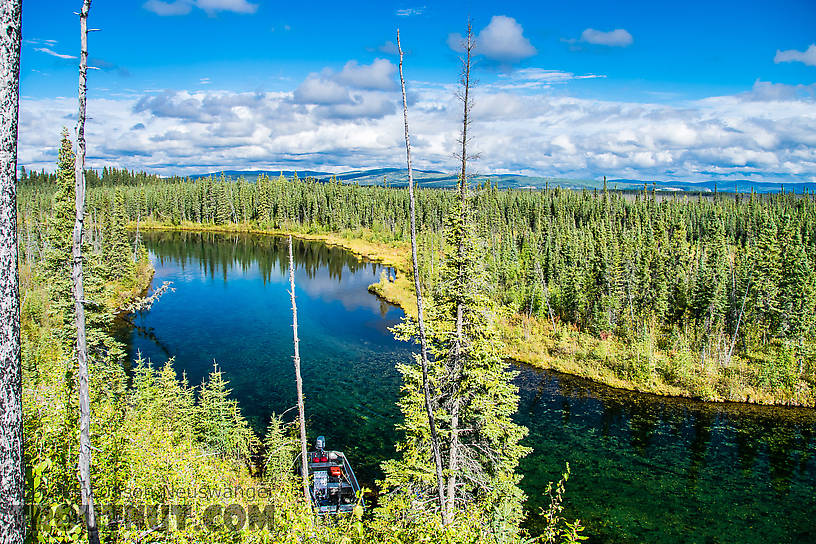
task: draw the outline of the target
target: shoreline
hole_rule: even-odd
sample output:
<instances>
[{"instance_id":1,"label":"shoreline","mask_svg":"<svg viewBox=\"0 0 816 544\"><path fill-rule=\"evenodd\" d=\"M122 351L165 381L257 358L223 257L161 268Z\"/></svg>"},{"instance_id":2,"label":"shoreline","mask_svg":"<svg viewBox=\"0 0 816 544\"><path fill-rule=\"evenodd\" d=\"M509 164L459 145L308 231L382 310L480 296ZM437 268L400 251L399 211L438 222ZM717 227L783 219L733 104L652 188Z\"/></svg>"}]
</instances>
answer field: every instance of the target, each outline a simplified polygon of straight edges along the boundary
<instances>
[{"instance_id":1,"label":"shoreline","mask_svg":"<svg viewBox=\"0 0 816 544\"><path fill-rule=\"evenodd\" d=\"M645 383L622 378L601 363L616 361L609 353L628 348L614 339L598 339L564 324L554 331L548 320L518 315L503 315L497 322L498 333L506 346L504 359L539 369L552 371L600 384L617 390L717 404L803 408L814 408L816 404L813 399L805 403L770 392L744 387L739 398L726 398L712 391L710 395L702 395L683 387L665 382L652 372ZM278 236L291 236L302 240L317 241L349 251L358 258L392 267L400 272L395 281L379 282L369 285L368 291L390 304L400 307L410 317L416 317L416 304L410 274L410 245L404 242L390 244L365 238L367 232L362 230L350 232L353 237L338 233L319 233L282 229L262 229L247 224L205 225L189 222L173 225L150 220L139 223L139 229L158 231L237 233ZM597 361L592 365L578 359L579 355ZM136 223L129 223L127 229L136 230Z\"/></svg>"}]
</instances>

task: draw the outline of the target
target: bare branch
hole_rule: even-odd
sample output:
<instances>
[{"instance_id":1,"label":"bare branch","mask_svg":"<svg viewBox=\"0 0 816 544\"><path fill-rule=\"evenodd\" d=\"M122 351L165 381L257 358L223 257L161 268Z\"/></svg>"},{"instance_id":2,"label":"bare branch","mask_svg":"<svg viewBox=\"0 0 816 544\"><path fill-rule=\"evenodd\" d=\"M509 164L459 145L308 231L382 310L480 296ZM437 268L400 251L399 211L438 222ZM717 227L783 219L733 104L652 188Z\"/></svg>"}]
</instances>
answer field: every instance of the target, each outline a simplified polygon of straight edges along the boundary
<instances>
[{"instance_id":1,"label":"bare branch","mask_svg":"<svg viewBox=\"0 0 816 544\"><path fill-rule=\"evenodd\" d=\"M174 292L175 288L172 287L173 281L165 281L162 285L153 292L150 296L137 298L119 308L116 313L131 313L150 310L155 303L167 292Z\"/></svg>"}]
</instances>

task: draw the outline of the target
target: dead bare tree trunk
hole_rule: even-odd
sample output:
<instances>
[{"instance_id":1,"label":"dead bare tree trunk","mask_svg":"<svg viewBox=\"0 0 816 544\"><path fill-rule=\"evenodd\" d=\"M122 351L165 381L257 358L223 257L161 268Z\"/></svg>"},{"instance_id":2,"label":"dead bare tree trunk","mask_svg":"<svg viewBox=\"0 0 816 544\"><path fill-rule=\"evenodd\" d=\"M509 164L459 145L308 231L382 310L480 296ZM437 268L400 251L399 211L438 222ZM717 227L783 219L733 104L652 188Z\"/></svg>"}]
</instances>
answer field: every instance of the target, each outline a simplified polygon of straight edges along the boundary
<instances>
[{"instance_id":1,"label":"dead bare tree trunk","mask_svg":"<svg viewBox=\"0 0 816 544\"><path fill-rule=\"evenodd\" d=\"M0 507L0 542L11 544L23 544L25 533L23 509L24 491L21 356L20 345L20 322L16 185L21 29L21 0L4 0L0 5L0 114L0 408Z\"/></svg>"},{"instance_id":2,"label":"dead bare tree trunk","mask_svg":"<svg viewBox=\"0 0 816 544\"><path fill-rule=\"evenodd\" d=\"M397 32L397 43L400 57L399 68L404 110L404 120L406 151L409 184L408 186L410 209L410 222L413 272L417 304L417 314L421 351L421 367L423 379L423 389L425 404L428 420L438 488L438 497L440 509L444 522L448 523L445 506L444 481L441 456L432 403L428 373L428 354L423 305L417 254L414 184L412 169L410 138L408 126L407 107L407 101L403 71L403 52L401 46L399 29Z\"/></svg>"},{"instance_id":3,"label":"dead bare tree trunk","mask_svg":"<svg viewBox=\"0 0 816 544\"><path fill-rule=\"evenodd\" d=\"M79 14L81 30L81 51L79 71L77 139L77 153L75 159L75 192L76 212L73 237L72 279L77 333L76 346L76 353L78 365L80 425L79 477L82 505L85 515L89 544L99 544L99 534L95 516L94 501L90 470L91 460L89 378L85 321L82 252L83 227L85 211L85 185L84 164L86 147L84 129L86 113L87 41L87 19L92 0L84 0L82 10Z\"/></svg>"},{"instance_id":4,"label":"dead bare tree trunk","mask_svg":"<svg viewBox=\"0 0 816 544\"><path fill-rule=\"evenodd\" d=\"M462 297L458 298L456 306L455 329L453 353L453 370L452 374L453 386L453 400L451 408L451 436L448 460L447 504L447 520L452 521L454 517L459 448L459 414L461 407L459 388L464 365L464 331L463 327L464 307ZM467 152L469 117L472 104L469 95L473 51L475 47L471 21L468 21L467 32L464 45L465 55L462 61L462 73L460 83L462 87L460 98L463 103L463 125L461 139L461 171L459 179L460 218L462 233L457 245L457 254L459 265L458 275L459 285L464 287L466 270L464 269L465 239L465 232L467 221Z\"/></svg>"},{"instance_id":5,"label":"dead bare tree trunk","mask_svg":"<svg viewBox=\"0 0 816 544\"><path fill-rule=\"evenodd\" d=\"M139 209L137 212L137 221L135 237L134 241L133 256L133 263L137 262L138 257L137 253L138 247L140 240L140 234L139 230L140 222L140 214L141 210Z\"/></svg>"},{"instance_id":6,"label":"dead bare tree trunk","mask_svg":"<svg viewBox=\"0 0 816 544\"><path fill-rule=\"evenodd\" d=\"M555 332L555 324L554 315L550 303L549 296L548 285L543 272L539 263L537 261L536 265L538 274L542 282L543 286L543 291L548 311L548 313L551 323L553 332Z\"/></svg>"},{"instance_id":7,"label":"dead bare tree trunk","mask_svg":"<svg viewBox=\"0 0 816 544\"><path fill-rule=\"evenodd\" d=\"M733 352L737 339L742 317L743 317L745 305L750 286L750 276L743 299L741 306L741 308L735 328L734 336L733 336L729 351L728 353L726 365L730 364L732 358Z\"/></svg>"},{"instance_id":8,"label":"dead bare tree trunk","mask_svg":"<svg viewBox=\"0 0 816 544\"><path fill-rule=\"evenodd\" d=\"M297 310L295 298L294 263L292 245L292 238L290 234L288 241L289 243L289 270L290 292L293 320L294 363L297 389L301 450L301 465L302 481L304 493L307 502L311 501L309 489L308 460L307 457L307 444L305 422L305 413L300 365L299 344L297 316Z\"/></svg>"}]
</instances>

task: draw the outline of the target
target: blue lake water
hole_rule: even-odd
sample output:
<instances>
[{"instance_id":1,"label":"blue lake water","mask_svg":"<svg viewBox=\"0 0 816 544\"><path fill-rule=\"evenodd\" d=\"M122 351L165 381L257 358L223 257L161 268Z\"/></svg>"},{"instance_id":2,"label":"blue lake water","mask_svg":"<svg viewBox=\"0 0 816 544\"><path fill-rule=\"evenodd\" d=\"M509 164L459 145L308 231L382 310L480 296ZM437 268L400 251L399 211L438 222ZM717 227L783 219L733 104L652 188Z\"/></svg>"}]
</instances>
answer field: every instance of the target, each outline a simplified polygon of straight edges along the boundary
<instances>
[{"instance_id":1,"label":"blue lake water","mask_svg":"<svg viewBox=\"0 0 816 544\"><path fill-rule=\"evenodd\" d=\"M557 480L567 461L573 473L567 485L565 516L582 519L593 542L816 542L816 410L702 403L620 391L569 376L519 366L520 405L517 420L531 429L527 442L535 451L521 462L522 486L528 495L528 526L534 532L547 481ZM245 415L261 434L271 412L281 413L295 405L291 318L288 288L288 252L286 239L268 236L150 232L143 237L156 266L154 286L171 280L176 291L165 295L149 312L137 316L127 334L130 356L140 353L157 364L174 356L177 370L185 373L191 384L199 384L216 362L225 374ZM325 434L331 446L348 452L359 478L370 487L380 474L379 463L395 454L399 377L394 364L408 360L413 346L395 341L387 328L398 322L404 313L367 292L367 286L378 280L383 267L359 260L341 249L295 240L296 288L309 439Z\"/></svg>"}]
</instances>

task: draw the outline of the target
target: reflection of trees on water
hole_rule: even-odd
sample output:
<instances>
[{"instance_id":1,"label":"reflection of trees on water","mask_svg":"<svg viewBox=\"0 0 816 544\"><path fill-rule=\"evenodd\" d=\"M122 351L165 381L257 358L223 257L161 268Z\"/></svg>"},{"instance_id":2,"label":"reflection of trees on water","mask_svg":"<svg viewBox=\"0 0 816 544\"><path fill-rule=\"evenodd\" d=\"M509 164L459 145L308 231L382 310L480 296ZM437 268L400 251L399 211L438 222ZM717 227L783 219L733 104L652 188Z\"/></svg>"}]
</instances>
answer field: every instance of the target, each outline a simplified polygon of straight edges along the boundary
<instances>
[{"instance_id":1,"label":"reflection of trees on water","mask_svg":"<svg viewBox=\"0 0 816 544\"><path fill-rule=\"evenodd\" d=\"M154 327L146 327L141 325L136 322L139 316L145 313L141 311L136 314L119 315L113 325L113 333L116 339L127 346L131 344L132 340L129 334L131 330L135 330L138 336L149 340L160 349L167 359L171 359L173 355L168 345L161 341L155 333Z\"/></svg>"},{"instance_id":2,"label":"reflection of trees on water","mask_svg":"<svg viewBox=\"0 0 816 544\"><path fill-rule=\"evenodd\" d=\"M169 232L154 231L144 233L143 238L148 239L152 251L163 266L167 261L176 261L183 270L192 262L198 262L209 278L220 272L225 283L230 270L237 268L244 272L254 266L258 267L265 284L271 280L272 275L288 269L288 239L284 237L261 235L175 231ZM327 270L330 278L342 281L344 271L354 272L368 270L376 274L381 265L360 261L352 254L340 248L328 246L324 243L293 239L293 249L296 270L303 270L311 280L322 267Z\"/></svg>"},{"instance_id":3,"label":"reflection of trees on water","mask_svg":"<svg viewBox=\"0 0 816 544\"><path fill-rule=\"evenodd\" d=\"M687 475L690 489L696 485L701 473L705 470L709 447L712 442L711 426L712 422L712 418L708 415L703 413L697 414L688 414L688 422L687 427L690 427L691 433L691 438L686 448L689 453L689 459L687 471ZM682 441L680 445L682 448Z\"/></svg>"}]
</instances>

